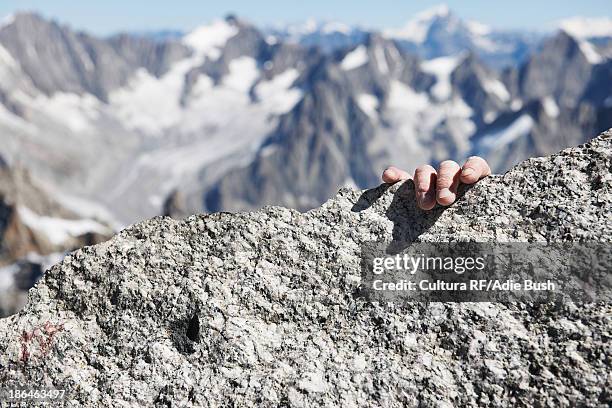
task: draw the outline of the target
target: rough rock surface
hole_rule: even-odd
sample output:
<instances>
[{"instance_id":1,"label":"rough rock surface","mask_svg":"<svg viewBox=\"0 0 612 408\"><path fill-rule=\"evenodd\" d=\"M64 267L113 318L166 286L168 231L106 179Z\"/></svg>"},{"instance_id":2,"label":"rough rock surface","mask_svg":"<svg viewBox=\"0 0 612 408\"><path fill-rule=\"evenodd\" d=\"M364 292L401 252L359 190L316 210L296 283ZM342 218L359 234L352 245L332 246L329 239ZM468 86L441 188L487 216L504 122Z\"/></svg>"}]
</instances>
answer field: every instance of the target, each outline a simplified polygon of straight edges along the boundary
<instances>
[{"instance_id":1,"label":"rough rock surface","mask_svg":"<svg viewBox=\"0 0 612 408\"><path fill-rule=\"evenodd\" d=\"M370 304L353 298L360 279L360 243L373 240L597 241L612 242L612 131L587 144L550 157L527 160L504 175L491 177L471 188L450 208L425 212L415 209L412 182L361 192L343 190L320 208L303 214L293 210L270 207L254 213L199 215L180 221L158 217L125 230L106 243L78 250L48 272L30 293L25 311L0 321L0 384L32 383L66 389L70 400L81 406L438 406L466 405L607 406L612 402L610 359L611 306L606 304L550 304L436 303L399 306Z\"/></svg>"}]
</instances>

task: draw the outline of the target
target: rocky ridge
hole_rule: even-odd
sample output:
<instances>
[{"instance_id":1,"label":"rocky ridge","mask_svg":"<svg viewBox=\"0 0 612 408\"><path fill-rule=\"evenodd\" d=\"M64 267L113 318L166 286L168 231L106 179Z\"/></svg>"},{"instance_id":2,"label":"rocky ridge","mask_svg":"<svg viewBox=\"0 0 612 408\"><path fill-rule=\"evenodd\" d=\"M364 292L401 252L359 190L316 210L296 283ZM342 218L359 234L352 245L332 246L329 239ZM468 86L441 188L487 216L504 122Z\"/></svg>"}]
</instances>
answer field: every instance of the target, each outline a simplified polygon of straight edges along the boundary
<instances>
[{"instance_id":1,"label":"rocky ridge","mask_svg":"<svg viewBox=\"0 0 612 408\"><path fill-rule=\"evenodd\" d=\"M527 160L501 176L492 176L464 192L456 205L427 212L416 209L412 182L360 192L344 189L320 208L304 213L272 206L253 213L195 215L181 221L160 217L132 226L105 243L80 249L49 270L30 292L28 304L21 313L0 321L0 386L35 383L68 391L65 405L94 406L424 406L482 405L607 406L612 402L609 357L611 305L459 303L380 305L367 303L353 297L360 283L360 244L369 241L543 241L611 241L612 217L612 132L608 131L589 143L552 156Z\"/></svg>"}]
</instances>

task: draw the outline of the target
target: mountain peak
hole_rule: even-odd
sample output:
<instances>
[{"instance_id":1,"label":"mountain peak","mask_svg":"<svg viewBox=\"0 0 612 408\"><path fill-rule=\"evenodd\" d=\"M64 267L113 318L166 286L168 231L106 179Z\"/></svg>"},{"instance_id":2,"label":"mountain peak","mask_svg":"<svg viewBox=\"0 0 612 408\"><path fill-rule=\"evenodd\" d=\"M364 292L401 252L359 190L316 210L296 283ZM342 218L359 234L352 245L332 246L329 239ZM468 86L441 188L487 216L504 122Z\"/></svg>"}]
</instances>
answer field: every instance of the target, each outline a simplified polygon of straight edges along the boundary
<instances>
[{"instance_id":1,"label":"mountain peak","mask_svg":"<svg viewBox=\"0 0 612 408\"><path fill-rule=\"evenodd\" d=\"M15 14L10 14L0 18L0 29L1 29L12 24L15 20Z\"/></svg>"},{"instance_id":2,"label":"mountain peak","mask_svg":"<svg viewBox=\"0 0 612 408\"><path fill-rule=\"evenodd\" d=\"M612 18L608 17L584 18L586 17L574 17L559 21L558 25L559 29L576 38L581 39L608 37L612 37Z\"/></svg>"},{"instance_id":3,"label":"mountain peak","mask_svg":"<svg viewBox=\"0 0 612 408\"><path fill-rule=\"evenodd\" d=\"M13 28L11 29L23 30L24 33L29 33L33 30L31 29L44 28L52 26L61 27L55 20L47 18L37 12L31 11L20 11L6 16L0 20L0 30Z\"/></svg>"},{"instance_id":4,"label":"mountain peak","mask_svg":"<svg viewBox=\"0 0 612 408\"><path fill-rule=\"evenodd\" d=\"M562 29L553 37L544 43L544 47L548 46L554 49L557 47L573 48L578 49L589 64L596 65L604 62L606 58L599 53L597 47L592 43L584 38ZM588 37L589 39L594 37Z\"/></svg>"},{"instance_id":5,"label":"mountain peak","mask_svg":"<svg viewBox=\"0 0 612 408\"><path fill-rule=\"evenodd\" d=\"M418 13L401 28L398 29L386 30L384 34L390 37L405 40L420 44L426 41L428 34L433 24L437 22L454 19L454 15L446 4L442 4Z\"/></svg>"},{"instance_id":6,"label":"mountain peak","mask_svg":"<svg viewBox=\"0 0 612 408\"><path fill-rule=\"evenodd\" d=\"M231 25L236 25L236 26L240 25L244 23L237 15L233 13L230 13L226 15L224 19L225 21L226 22Z\"/></svg>"},{"instance_id":7,"label":"mountain peak","mask_svg":"<svg viewBox=\"0 0 612 408\"><path fill-rule=\"evenodd\" d=\"M45 19L42 15L36 12L32 11L20 11L5 17L7 25L14 24L12 23L30 22L34 21L35 22L47 22L50 20Z\"/></svg>"},{"instance_id":8,"label":"mountain peak","mask_svg":"<svg viewBox=\"0 0 612 408\"><path fill-rule=\"evenodd\" d=\"M183 43L203 55L217 55L219 47L226 43L227 40L237 34L240 27L236 22L235 17L229 17L224 20L216 20L209 24L200 26L195 29L183 37Z\"/></svg>"},{"instance_id":9,"label":"mountain peak","mask_svg":"<svg viewBox=\"0 0 612 408\"><path fill-rule=\"evenodd\" d=\"M445 4L440 4L435 6L428 9L422 11L416 14L415 18L423 20L427 19L442 18L448 17L451 13L450 8Z\"/></svg>"}]
</instances>

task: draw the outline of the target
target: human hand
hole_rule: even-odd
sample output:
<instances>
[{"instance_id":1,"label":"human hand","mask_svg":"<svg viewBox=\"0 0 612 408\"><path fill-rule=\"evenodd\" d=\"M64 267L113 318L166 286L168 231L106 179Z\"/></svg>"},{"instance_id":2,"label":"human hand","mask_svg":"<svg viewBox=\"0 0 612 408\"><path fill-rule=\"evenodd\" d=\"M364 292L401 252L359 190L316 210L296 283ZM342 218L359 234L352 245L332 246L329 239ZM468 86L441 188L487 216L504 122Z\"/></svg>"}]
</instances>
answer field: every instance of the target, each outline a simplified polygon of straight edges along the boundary
<instances>
[{"instance_id":1,"label":"human hand","mask_svg":"<svg viewBox=\"0 0 612 408\"><path fill-rule=\"evenodd\" d=\"M436 202L443 206L447 206L453 203L456 199L457 190L460 183L469 184L473 184L483 178L491 174L490 167L483 158L476 156L469 157L462 168L452 160L447 160L440 163L438 170L429 165L424 165L417 168L413 177L416 193L417 204L421 209L430 210L435 206ZM405 171L392 166L384 171L382 175L383 182L392 184L403 180L412 179L411 175Z\"/></svg>"}]
</instances>

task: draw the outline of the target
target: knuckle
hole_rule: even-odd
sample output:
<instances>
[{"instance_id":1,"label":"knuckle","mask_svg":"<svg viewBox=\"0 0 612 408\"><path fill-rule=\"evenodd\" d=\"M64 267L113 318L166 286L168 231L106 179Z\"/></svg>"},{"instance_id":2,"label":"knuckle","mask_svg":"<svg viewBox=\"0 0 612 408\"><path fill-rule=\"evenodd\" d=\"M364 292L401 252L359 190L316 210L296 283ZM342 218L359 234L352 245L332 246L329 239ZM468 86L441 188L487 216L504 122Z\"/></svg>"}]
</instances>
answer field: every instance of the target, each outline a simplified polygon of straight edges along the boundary
<instances>
[{"instance_id":1,"label":"knuckle","mask_svg":"<svg viewBox=\"0 0 612 408\"><path fill-rule=\"evenodd\" d=\"M436 185L442 187L448 187L452 184L453 180L451 177L445 174L440 176L437 179Z\"/></svg>"},{"instance_id":2,"label":"knuckle","mask_svg":"<svg viewBox=\"0 0 612 408\"><path fill-rule=\"evenodd\" d=\"M429 181L426 179L418 179L415 184L420 191L425 191L429 189L430 185Z\"/></svg>"},{"instance_id":3,"label":"knuckle","mask_svg":"<svg viewBox=\"0 0 612 408\"><path fill-rule=\"evenodd\" d=\"M428 165L421 165L423 166L419 166L415 171L415 174L425 175L430 173L435 172L435 170L432 166Z\"/></svg>"}]
</instances>

